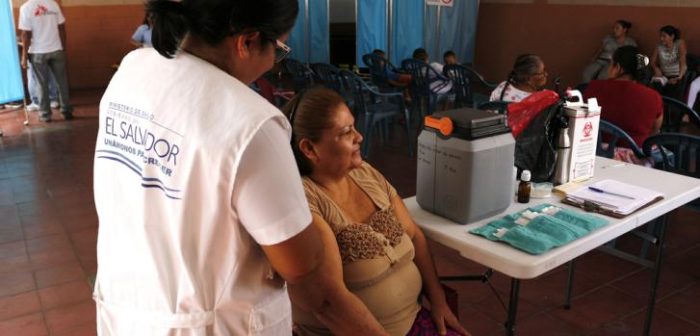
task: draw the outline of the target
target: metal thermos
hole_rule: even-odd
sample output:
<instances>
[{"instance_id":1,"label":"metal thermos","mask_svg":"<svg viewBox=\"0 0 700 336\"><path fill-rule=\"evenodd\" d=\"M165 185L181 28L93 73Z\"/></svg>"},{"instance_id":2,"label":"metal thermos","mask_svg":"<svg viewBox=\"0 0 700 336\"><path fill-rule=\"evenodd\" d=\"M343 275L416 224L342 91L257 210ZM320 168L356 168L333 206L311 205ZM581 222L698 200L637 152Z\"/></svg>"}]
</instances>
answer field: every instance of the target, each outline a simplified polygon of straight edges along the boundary
<instances>
[{"instance_id":1,"label":"metal thermos","mask_svg":"<svg viewBox=\"0 0 700 336\"><path fill-rule=\"evenodd\" d=\"M563 184L568 183L569 179L569 168L570 160L571 146L568 129L568 125L564 125L560 130L559 134L557 147L558 151L555 175L554 176L554 181L555 185Z\"/></svg>"}]
</instances>

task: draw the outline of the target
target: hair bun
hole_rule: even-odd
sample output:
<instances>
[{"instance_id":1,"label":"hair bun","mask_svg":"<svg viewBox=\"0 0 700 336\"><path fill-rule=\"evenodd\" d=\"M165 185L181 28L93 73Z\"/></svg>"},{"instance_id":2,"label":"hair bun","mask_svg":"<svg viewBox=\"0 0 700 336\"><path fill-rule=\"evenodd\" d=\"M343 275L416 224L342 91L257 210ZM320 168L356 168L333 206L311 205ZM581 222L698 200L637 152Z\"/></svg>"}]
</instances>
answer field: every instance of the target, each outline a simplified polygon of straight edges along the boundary
<instances>
[{"instance_id":1,"label":"hair bun","mask_svg":"<svg viewBox=\"0 0 700 336\"><path fill-rule=\"evenodd\" d=\"M649 58L645 55L641 54L636 54L637 62L637 68L640 69L644 68L648 66L650 62Z\"/></svg>"}]
</instances>

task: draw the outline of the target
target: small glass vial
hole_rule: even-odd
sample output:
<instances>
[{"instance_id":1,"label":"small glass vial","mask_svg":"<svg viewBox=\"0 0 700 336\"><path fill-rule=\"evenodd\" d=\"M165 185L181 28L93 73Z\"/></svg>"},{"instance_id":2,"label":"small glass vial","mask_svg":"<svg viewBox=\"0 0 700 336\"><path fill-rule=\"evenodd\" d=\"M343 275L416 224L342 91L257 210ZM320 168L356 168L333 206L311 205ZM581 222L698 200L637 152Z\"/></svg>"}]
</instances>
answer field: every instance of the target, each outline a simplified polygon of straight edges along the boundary
<instances>
[{"instance_id":1,"label":"small glass vial","mask_svg":"<svg viewBox=\"0 0 700 336\"><path fill-rule=\"evenodd\" d=\"M523 170L521 174L520 182L518 188L517 201L520 203L528 203L530 199L531 185L530 178L531 180L531 172L528 170Z\"/></svg>"}]
</instances>

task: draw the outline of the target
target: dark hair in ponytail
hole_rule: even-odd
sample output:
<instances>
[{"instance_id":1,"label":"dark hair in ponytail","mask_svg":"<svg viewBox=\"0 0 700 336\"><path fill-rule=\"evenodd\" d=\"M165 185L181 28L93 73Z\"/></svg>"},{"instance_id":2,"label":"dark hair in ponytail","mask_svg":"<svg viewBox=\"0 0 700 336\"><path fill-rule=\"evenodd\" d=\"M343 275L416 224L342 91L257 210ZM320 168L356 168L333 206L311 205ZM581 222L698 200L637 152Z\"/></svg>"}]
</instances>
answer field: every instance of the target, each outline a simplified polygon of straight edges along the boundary
<instances>
[{"instance_id":1,"label":"dark hair in ponytail","mask_svg":"<svg viewBox=\"0 0 700 336\"><path fill-rule=\"evenodd\" d=\"M298 0L184 0L180 1L164 0L149 0L146 5L146 11L152 17L153 23L152 42L155 49L162 55L168 58L172 58L178 50L181 41L187 33L195 35L211 45L217 45L228 36L244 32L261 32L261 38L271 43L292 29L298 13Z\"/></svg>"},{"instance_id":2,"label":"dark hair in ponytail","mask_svg":"<svg viewBox=\"0 0 700 336\"><path fill-rule=\"evenodd\" d=\"M631 29L632 28L632 24L631 22L626 20L621 19L616 21L616 23L620 25L623 28L627 30Z\"/></svg>"},{"instance_id":3,"label":"dark hair in ponytail","mask_svg":"<svg viewBox=\"0 0 700 336\"><path fill-rule=\"evenodd\" d=\"M673 36L673 40L676 41L681 38L680 37L681 33L679 29L671 25L667 25L660 28L660 32L666 33L667 35L672 36Z\"/></svg>"},{"instance_id":4,"label":"dark hair in ponytail","mask_svg":"<svg viewBox=\"0 0 700 336\"><path fill-rule=\"evenodd\" d=\"M153 24L152 35L152 45L160 54L167 58L172 58L178 49L180 42L184 36L188 29L188 24L187 19L184 14L182 3L168 0L155 0L148 2L146 6L147 16L151 16Z\"/></svg>"},{"instance_id":5,"label":"dark hair in ponytail","mask_svg":"<svg viewBox=\"0 0 700 336\"><path fill-rule=\"evenodd\" d=\"M521 84L527 82L532 75L536 74L538 70L538 65L543 62L540 57L536 55L532 54L522 54L517 57L514 63L513 68L508 77L508 82L512 84Z\"/></svg>"},{"instance_id":6,"label":"dark hair in ponytail","mask_svg":"<svg viewBox=\"0 0 700 336\"><path fill-rule=\"evenodd\" d=\"M636 82L646 77L646 74L649 63L649 57L639 53L639 48L632 46L624 46L618 48L613 55L612 63L620 66L624 74L630 75Z\"/></svg>"}]
</instances>

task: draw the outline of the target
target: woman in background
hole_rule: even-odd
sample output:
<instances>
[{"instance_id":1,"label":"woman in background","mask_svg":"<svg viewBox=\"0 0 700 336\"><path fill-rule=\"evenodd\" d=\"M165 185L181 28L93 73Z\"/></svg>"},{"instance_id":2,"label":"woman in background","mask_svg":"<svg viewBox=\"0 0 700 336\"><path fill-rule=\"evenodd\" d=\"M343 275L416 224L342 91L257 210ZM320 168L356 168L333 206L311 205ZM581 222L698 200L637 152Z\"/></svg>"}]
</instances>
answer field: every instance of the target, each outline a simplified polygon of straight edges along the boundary
<instances>
[{"instance_id":1,"label":"woman in background","mask_svg":"<svg viewBox=\"0 0 700 336\"><path fill-rule=\"evenodd\" d=\"M651 79L654 86L662 95L674 98L679 100L683 100L684 91L681 84L687 70L686 59L687 49L685 41L681 39L681 33L679 29L670 25L660 28L660 41L652 56L651 62L654 72L654 77Z\"/></svg>"},{"instance_id":2,"label":"woman in background","mask_svg":"<svg viewBox=\"0 0 700 336\"><path fill-rule=\"evenodd\" d=\"M609 80L593 80L588 86L584 94L585 99L595 97L602 108L601 118L619 127L632 137L635 142L640 148L646 138L658 132L662 123L663 109L662 99L658 92L646 86L638 83L644 76L649 61L647 57L641 54L636 47L626 46L617 49L614 53L612 63L608 71ZM635 163L639 163L627 150L628 154L616 153L616 158Z\"/></svg>"},{"instance_id":3,"label":"woman in background","mask_svg":"<svg viewBox=\"0 0 700 336\"><path fill-rule=\"evenodd\" d=\"M520 102L531 94L543 89L547 82L548 75L543 62L539 56L532 54L525 54L517 56L513 68L506 81L501 82L492 92L490 97L490 101Z\"/></svg>"},{"instance_id":4,"label":"woman in background","mask_svg":"<svg viewBox=\"0 0 700 336\"><path fill-rule=\"evenodd\" d=\"M605 37L602 42L602 45L595 55L595 58L592 63L587 66L583 73L583 83L587 83L594 79L607 79L608 70L613 54L617 48L624 46L637 46L636 41L628 36L629 30L632 26L631 22L624 20L617 20L613 26L612 34Z\"/></svg>"}]
</instances>

